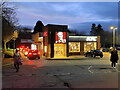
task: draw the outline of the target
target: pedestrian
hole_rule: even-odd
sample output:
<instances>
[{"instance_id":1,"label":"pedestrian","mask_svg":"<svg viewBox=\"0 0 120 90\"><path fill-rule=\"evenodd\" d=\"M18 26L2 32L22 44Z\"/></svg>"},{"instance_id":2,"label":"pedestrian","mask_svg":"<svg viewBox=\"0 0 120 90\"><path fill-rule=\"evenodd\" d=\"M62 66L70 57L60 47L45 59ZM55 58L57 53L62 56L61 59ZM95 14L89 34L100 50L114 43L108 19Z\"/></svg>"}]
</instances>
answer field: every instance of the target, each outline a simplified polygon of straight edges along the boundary
<instances>
[{"instance_id":1,"label":"pedestrian","mask_svg":"<svg viewBox=\"0 0 120 90\"><path fill-rule=\"evenodd\" d=\"M21 60L21 56L18 50L16 48L16 52L14 54L14 66L16 70L17 73L19 71L19 67Z\"/></svg>"},{"instance_id":2,"label":"pedestrian","mask_svg":"<svg viewBox=\"0 0 120 90\"><path fill-rule=\"evenodd\" d=\"M117 63L119 58L118 57L118 53L116 49L117 48L113 48L113 50L111 52L111 58L110 56L111 66L114 68L116 68L116 63Z\"/></svg>"}]
</instances>

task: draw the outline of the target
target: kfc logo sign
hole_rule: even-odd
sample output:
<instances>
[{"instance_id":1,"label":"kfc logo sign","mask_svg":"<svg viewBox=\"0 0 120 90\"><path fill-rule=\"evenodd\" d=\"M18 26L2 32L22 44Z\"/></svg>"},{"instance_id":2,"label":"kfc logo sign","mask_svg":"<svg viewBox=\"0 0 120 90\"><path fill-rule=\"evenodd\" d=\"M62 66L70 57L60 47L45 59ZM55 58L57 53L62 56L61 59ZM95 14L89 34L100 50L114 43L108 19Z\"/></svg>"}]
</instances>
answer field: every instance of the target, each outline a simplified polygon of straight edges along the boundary
<instances>
[{"instance_id":1,"label":"kfc logo sign","mask_svg":"<svg viewBox=\"0 0 120 90\"><path fill-rule=\"evenodd\" d=\"M54 42L59 43L66 43L66 32L56 32L56 41Z\"/></svg>"},{"instance_id":2,"label":"kfc logo sign","mask_svg":"<svg viewBox=\"0 0 120 90\"><path fill-rule=\"evenodd\" d=\"M88 37L87 36L86 41L97 41L97 37Z\"/></svg>"}]
</instances>

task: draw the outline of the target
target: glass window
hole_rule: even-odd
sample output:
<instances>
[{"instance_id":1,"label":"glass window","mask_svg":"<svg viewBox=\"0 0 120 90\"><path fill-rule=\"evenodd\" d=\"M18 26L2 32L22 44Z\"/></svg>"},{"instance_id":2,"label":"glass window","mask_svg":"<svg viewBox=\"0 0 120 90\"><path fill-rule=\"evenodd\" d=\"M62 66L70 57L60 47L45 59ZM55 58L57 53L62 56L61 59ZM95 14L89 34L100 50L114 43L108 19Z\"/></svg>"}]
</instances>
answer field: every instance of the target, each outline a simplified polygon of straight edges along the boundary
<instances>
[{"instance_id":1,"label":"glass window","mask_svg":"<svg viewBox=\"0 0 120 90\"><path fill-rule=\"evenodd\" d=\"M80 42L69 42L69 52L80 52Z\"/></svg>"},{"instance_id":2,"label":"glass window","mask_svg":"<svg viewBox=\"0 0 120 90\"><path fill-rule=\"evenodd\" d=\"M96 42L84 42L84 52L86 52L92 50L96 50L97 45Z\"/></svg>"}]
</instances>

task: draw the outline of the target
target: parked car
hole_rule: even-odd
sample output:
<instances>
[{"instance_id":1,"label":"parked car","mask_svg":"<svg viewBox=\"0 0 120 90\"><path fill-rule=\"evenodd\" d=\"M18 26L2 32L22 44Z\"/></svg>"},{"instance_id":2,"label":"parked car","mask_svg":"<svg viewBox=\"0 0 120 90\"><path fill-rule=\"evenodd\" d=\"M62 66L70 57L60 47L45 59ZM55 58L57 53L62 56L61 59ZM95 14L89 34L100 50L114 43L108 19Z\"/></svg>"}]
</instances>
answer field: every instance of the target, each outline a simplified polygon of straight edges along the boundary
<instances>
[{"instance_id":1,"label":"parked car","mask_svg":"<svg viewBox=\"0 0 120 90\"><path fill-rule=\"evenodd\" d=\"M22 51L23 53L24 49L29 49L29 47L27 46L21 46L17 48L21 53Z\"/></svg>"},{"instance_id":2,"label":"parked car","mask_svg":"<svg viewBox=\"0 0 120 90\"><path fill-rule=\"evenodd\" d=\"M21 46L17 48L19 49L18 50L22 52L22 51L25 47L26 46Z\"/></svg>"},{"instance_id":3,"label":"parked car","mask_svg":"<svg viewBox=\"0 0 120 90\"><path fill-rule=\"evenodd\" d=\"M103 48L102 51L105 52L110 52L110 49L108 48Z\"/></svg>"},{"instance_id":4,"label":"parked car","mask_svg":"<svg viewBox=\"0 0 120 90\"><path fill-rule=\"evenodd\" d=\"M40 51L38 50L29 50L27 57L30 59L40 59Z\"/></svg>"},{"instance_id":5,"label":"parked car","mask_svg":"<svg viewBox=\"0 0 120 90\"><path fill-rule=\"evenodd\" d=\"M98 50L91 50L90 52L86 52L84 55L86 56L84 57L90 56L95 58L96 56L100 56L102 59L103 55L102 51Z\"/></svg>"},{"instance_id":6,"label":"parked car","mask_svg":"<svg viewBox=\"0 0 120 90\"><path fill-rule=\"evenodd\" d=\"M117 50L120 50L120 47L116 47Z\"/></svg>"},{"instance_id":7,"label":"parked car","mask_svg":"<svg viewBox=\"0 0 120 90\"><path fill-rule=\"evenodd\" d=\"M28 48L24 48L22 51L22 53L26 56L29 54L27 53L31 50Z\"/></svg>"}]
</instances>

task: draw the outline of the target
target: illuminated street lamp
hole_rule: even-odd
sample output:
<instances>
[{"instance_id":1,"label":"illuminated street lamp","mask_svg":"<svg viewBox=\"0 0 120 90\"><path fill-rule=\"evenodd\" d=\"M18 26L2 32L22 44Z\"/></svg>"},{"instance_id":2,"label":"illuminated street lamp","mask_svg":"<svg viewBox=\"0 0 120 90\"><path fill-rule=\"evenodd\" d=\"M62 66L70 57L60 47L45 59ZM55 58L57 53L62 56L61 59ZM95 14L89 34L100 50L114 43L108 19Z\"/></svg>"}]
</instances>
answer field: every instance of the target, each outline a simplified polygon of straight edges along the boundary
<instances>
[{"instance_id":1,"label":"illuminated street lamp","mask_svg":"<svg viewBox=\"0 0 120 90\"><path fill-rule=\"evenodd\" d=\"M110 29L113 30L113 47L115 47L115 31L117 28L118 27L111 26Z\"/></svg>"}]
</instances>

